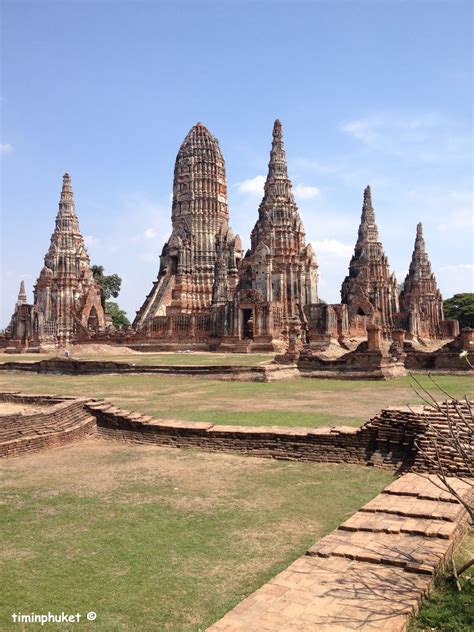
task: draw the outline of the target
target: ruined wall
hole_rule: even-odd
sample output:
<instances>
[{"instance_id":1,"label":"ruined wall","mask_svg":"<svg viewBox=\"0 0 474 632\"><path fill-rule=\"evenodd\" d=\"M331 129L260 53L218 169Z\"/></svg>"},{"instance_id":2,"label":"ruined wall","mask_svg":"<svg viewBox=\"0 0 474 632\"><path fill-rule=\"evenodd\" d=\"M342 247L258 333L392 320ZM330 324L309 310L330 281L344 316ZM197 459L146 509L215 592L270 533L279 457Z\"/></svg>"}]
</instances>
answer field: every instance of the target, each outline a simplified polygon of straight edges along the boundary
<instances>
[{"instance_id":1,"label":"ruined wall","mask_svg":"<svg viewBox=\"0 0 474 632\"><path fill-rule=\"evenodd\" d=\"M45 407L43 411L26 414L14 414L0 415L0 457L13 456L19 456L44 449L56 447L82 440L95 431L96 423L94 416L84 407L85 400L7 393L0 393L0 401L40 405Z\"/></svg>"},{"instance_id":2,"label":"ruined wall","mask_svg":"<svg viewBox=\"0 0 474 632\"><path fill-rule=\"evenodd\" d=\"M427 455L434 453L427 427L432 426L446 433L446 424L441 414L426 407L415 412L404 410L385 410L360 428L345 427L312 429L306 428L247 427L178 421L159 421L148 416L119 409L107 403L98 402L87 406L96 417L99 437L180 448L195 447L211 451L230 451L252 456L290 460L359 464L426 472L433 471L433 464L418 452L417 444L421 445ZM444 466L450 474L467 474L464 466L448 447L440 449L445 453ZM474 447L474 443L471 436L471 451Z\"/></svg>"}]
</instances>

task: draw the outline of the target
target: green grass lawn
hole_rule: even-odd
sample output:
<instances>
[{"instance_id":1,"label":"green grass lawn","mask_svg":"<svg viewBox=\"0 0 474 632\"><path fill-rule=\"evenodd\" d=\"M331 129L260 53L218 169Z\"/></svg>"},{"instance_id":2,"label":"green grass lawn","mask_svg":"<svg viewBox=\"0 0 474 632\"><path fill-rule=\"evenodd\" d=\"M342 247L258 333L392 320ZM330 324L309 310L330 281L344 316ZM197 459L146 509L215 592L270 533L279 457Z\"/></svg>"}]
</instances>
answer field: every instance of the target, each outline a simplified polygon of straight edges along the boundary
<instances>
[{"instance_id":1,"label":"green grass lawn","mask_svg":"<svg viewBox=\"0 0 474 632\"><path fill-rule=\"evenodd\" d=\"M230 354L208 353L154 353L118 354L112 355L107 354L99 355L83 354L72 349L72 358L95 361L110 361L141 365L206 365L210 366L219 365L255 365L272 361L275 354ZM55 354L0 354L0 363L11 362L36 362L53 357L63 357L59 352Z\"/></svg>"},{"instance_id":2,"label":"green grass lawn","mask_svg":"<svg viewBox=\"0 0 474 632\"><path fill-rule=\"evenodd\" d=\"M408 628L409 632L426 632L430 631L447 632L472 632L474 628L474 566L466 571L460 578L461 591L458 590L451 576L452 568L450 564L447 571L441 575L436 582L435 588L426 601L417 617L413 620ZM471 531L462 544L458 553L455 557L455 561L458 568L466 561L474 557L474 533Z\"/></svg>"},{"instance_id":3,"label":"green grass lawn","mask_svg":"<svg viewBox=\"0 0 474 632\"><path fill-rule=\"evenodd\" d=\"M219 424L301 426L318 427L330 425L360 425L386 407L420 402L410 386L411 379L406 377L384 382L309 379L305 378L269 383L241 382L228 382L206 379L150 375L65 376L7 373L0 375L0 390L20 390L30 393L63 394L104 398L125 409L139 411L159 418L204 421ZM453 396L459 398L468 392L472 397L472 378L462 376L437 376L436 381ZM445 396L432 388L439 400ZM424 384L430 385L428 378L422 377Z\"/></svg>"},{"instance_id":4,"label":"green grass lawn","mask_svg":"<svg viewBox=\"0 0 474 632\"><path fill-rule=\"evenodd\" d=\"M276 461L194 451L166 449L153 446L120 445L91 440L75 445L0 463L0 489L4 504L0 514L1 550L0 584L2 588L0 630L25 629L11 623L11 612L97 612L95 624L75 624L73 629L157 631L185 632L202 630L281 570L383 488L392 479L389 473L377 469L351 466ZM62 629L66 626L45 625L44 630Z\"/></svg>"}]
</instances>

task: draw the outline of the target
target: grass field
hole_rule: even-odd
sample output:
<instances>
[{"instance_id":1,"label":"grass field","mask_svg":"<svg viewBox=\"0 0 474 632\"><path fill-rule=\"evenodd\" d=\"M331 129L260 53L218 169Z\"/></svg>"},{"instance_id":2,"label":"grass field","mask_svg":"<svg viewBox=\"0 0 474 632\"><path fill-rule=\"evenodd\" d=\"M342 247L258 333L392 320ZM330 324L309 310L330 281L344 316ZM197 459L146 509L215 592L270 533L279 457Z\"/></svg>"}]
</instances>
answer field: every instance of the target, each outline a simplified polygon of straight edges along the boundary
<instances>
[{"instance_id":1,"label":"grass field","mask_svg":"<svg viewBox=\"0 0 474 632\"><path fill-rule=\"evenodd\" d=\"M289 462L134 445L123 446L90 440L80 444L6 461L0 465L0 488L4 505L0 514L2 604L0 610L0 630L24 628L10 623L12 612L97 612L95 624L74 624L74 629L146 631L151 630L181 632L202 630L300 555L312 544L380 491L391 480L390 474L373 468ZM66 629L62 626L45 626L41 629Z\"/></svg>"},{"instance_id":2,"label":"grass field","mask_svg":"<svg viewBox=\"0 0 474 632\"><path fill-rule=\"evenodd\" d=\"M386 407L420 402L410 385L411 380L407 377L384 382L364 381L323 380L302 378L271 383L227 382L189 377L175 377L148 375L63 376L9 373L0 375L0 390L20 390L31 393L63 394L104 398L124 408L141 412L160 418L227 424L301 426L318 427L330 425L360 425ZM437 376L436 381L454 397L463 397L467 392L472 396L472 378L462 376ZM442 400L445 396L438 391L435 396ZM423 383L430 385L428 378L424 376Z\"/></svg>"},{"instance_id":3,"label":"grass field","mask_svg":"<svg viewBox=\"0 0 474 632\"><path fill-rule=\"evenodd\" d=\"M451 576L452 568L449 564L448 570L437 579L435 588L426 601L417 617L410 624L407 632L472 632L474 628L474 567L468 570L459 578L461 591L458 590ZM456 564L458 568L463 564L474 557L474 532L472 532L465 538L455 558Z\"/></svg>"},{"instance_id":4,"label":"grass field","mask_svg":"<svg viewBox=\"0 0 474 632\"><path fill-rule=\"evenodd\" d=\"M85 354L73 351L72 358L99 361L125 362L130 364L145 365L206 365L210 366L219 365L255 365L268 362L274 359L274 354L230 354L208 353L146 353L105 355ZM36 362L53 357L61 357L61 354L0 354L0 363L11 362Z\"/></svg>"}]
</instances>

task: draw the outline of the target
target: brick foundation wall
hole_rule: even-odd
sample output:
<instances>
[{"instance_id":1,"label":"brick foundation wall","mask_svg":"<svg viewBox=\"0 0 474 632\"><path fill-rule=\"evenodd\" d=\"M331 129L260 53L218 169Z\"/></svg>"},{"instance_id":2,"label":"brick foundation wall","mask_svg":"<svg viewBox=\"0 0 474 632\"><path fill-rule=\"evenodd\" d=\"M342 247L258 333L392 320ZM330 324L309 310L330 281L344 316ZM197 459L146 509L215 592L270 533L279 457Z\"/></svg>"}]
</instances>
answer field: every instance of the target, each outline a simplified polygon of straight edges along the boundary
<instances>
[{"instance_id":1,"label":"brick foundation wall","mask_svg":"<svg viewBox=\"0 0 474 632\"><path fill-rule=\"evenodd\" d=\"M433 440L435 433L446 473L470 476L465 464L450 444L450 431L446 414L425 406L410 410L386 409L359 428L346 427L322 428L248 427L173 420L157 420L145 415L120 409L105 401L41 396L31 396L15 393L0 393L0 400L22 403L34 403L44 406L44 411L25 415L17 414L0 416L0 456L13 456L80 440L94 432L101 438L181 448L198 448L210 451L226 451L251 456L290 460L369 465L405 471L434 472L435 449ZM464 448L472 456L474 452L474 439L466 428L460 432ZM467 416L469 412L468 405L457 403L457 408ZM452 404L449 408L449 415L454 419L455 409Z\"/></svg>"},{"instance_id":2,"label":"brick foundation wall","mask_svg":"<svg viewBox=\"0 0 474 632\"><path fill-rule=\"evenodd\" d=\"M0 401L29 404L34 404L45 408L41 411L28 414L12 414L0 415L0 457L19 456L44 449L56 447L82 440L96 431L96 419L84 406L86 399L60 398L44 396L30 396L22 394L6 393L0 393Z\"/></svg>"},{"instance_id":3,"label":"brick foundation wall","mask_svg":"<svg viewBox=\"0 0 474 632\"><path fill-rule=\"evenodd\" d=\"M87 406L96 417L99 437L182 448L193 447L213 451L230 451L247 455L288 460L294 460L372 465L393 468L408 467L413 461L413 450L414 432L402 421L394 421L391 427L378 423L369 422L361 428L344 427L315 429L306 428L247 427L176 421L159 421L147 416L118 409L107 403L94 403Z\"/></svg>"}]
</instances>

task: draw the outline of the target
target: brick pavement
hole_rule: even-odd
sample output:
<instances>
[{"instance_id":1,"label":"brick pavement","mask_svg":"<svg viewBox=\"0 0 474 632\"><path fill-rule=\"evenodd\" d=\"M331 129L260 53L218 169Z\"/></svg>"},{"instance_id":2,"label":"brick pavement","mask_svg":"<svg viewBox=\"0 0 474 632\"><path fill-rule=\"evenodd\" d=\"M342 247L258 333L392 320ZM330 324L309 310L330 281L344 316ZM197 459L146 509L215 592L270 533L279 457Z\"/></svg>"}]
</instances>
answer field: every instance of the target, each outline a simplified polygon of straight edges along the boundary
<instances>
[{"instance_id":1,"label":"brick pavement","mask_svg":"<svg viewBox=\"0 0 474 632\"><path fill-rule=\"evenodd\" d=\"M436 573L449 558L467 526L467 513L451 494L438 488L433 477L408 474L388 485L380 495L365 505L337 529L311 547L306 554L244 600L211 627L207 632L337 632L347 630L397 632L405 630L410 616L417 610ZM466 497L471 496L472 487L465 483L453 480L456 491Z\"/></svg>"}]
</instances>

